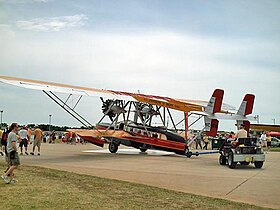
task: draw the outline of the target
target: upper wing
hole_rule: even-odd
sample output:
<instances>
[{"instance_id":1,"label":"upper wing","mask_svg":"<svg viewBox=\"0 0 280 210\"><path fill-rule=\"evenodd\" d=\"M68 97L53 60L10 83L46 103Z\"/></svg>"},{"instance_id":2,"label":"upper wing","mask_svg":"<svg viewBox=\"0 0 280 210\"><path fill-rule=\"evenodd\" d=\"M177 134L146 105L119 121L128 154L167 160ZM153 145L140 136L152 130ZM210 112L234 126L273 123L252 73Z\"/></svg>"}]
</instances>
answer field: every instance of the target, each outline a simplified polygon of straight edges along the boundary
<instances>
[{"instance_id":1,"label":"upper wing","mask_svg":"<svg viewBox=\"0 0 280 210\"><path fill-rule=\"evenodd\" d=\"M6 76L0 76L0 82L1 82L21 87L31 89L49 91L79 95L90 96L103 97L113 99L123 100L136 101L147 103L152 105L156 105L177 110L186 112L195 111L203 111L207 104L207 102L203 101L188 100L178 99L174 99L167 97L158 96L141 94L135 93L130 93L126 92L109 90L99 89L84 87L48 82L19 78L10 77ZM232 107L227 107L225 106L221 108L227 111L232 109Z\"/></svg>"}]
</instances>

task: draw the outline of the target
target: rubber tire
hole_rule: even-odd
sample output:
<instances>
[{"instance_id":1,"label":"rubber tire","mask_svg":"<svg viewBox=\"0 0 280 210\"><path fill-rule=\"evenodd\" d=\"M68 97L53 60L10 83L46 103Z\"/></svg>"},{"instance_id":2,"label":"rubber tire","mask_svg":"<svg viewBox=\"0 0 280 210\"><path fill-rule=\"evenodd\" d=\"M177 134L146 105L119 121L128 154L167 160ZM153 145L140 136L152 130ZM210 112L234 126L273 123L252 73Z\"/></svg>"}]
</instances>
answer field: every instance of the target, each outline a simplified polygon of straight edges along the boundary
<instances>
[{"instance_id":1,"label":"rubber tire","mask_svg":"<svg viewBox=\"0 0 280 210\"><path fill-rule=\"evenodd\" d=\"M192 158L190 157L194 154L193 153L189 151L187 152L186 153L187 158Z\"/></svg>"},{"instance_id":2,"label":"rubber tire","mask_svg":"<svg viewBox=\"0 0 280 210\"><path fill-rule=\"evenodd\" d=\"M233 153L231 152L229 152L228 157L228 167L232 169L236 168L237 162L233 162Z\"/></svg>"},{"instance_id":3,"label":"rubber tire","mask_svg":"<svg viewBox=\"0 0 280 210\"><path fill-rule=\"evenodd\" d=\"M145 148L139 148L142 153L143 151L143 153L147 151L147 149Z\"/></svg>"},{"instance_id":4,"label":"rubber tire","mask_svg":"<svg viewBox=\"0 0 280 210\"><path fill-rule=\"evenodd\" d=\"M245 162L240 162L241 165L249 165L251 163L249 162L243 161Z\"/></svg>"},{"instance_id":5,"label":"rubber tire","mask_svg":"<svg viewBox=\"0 0 280 210\"><path fill-rule=\"evenodd\" d=\"M224 155L220 155L219 160L220 165L226 165L226 157Z\"/></svg>"},{"instance_id":6,"label":"rubber tire","mask_svg":"<svg viewBox=\"0 0 280 210\"><path fill-rule=\"evenodd\" d=\"M263 161L256 161L255 163L254 161L255 168L262 168L263 165Z\"/></svg>"},{"instance_id":7,"label":"rubber tire","mask_svg":"<svg viewBox=\"0 0 280 210\"><path fill-rule=\"evenodd\" d=\"M116 153L118 150L118 145L114 143L109 143L109 151L112 153Z\"/></svg>"}]
</instances>

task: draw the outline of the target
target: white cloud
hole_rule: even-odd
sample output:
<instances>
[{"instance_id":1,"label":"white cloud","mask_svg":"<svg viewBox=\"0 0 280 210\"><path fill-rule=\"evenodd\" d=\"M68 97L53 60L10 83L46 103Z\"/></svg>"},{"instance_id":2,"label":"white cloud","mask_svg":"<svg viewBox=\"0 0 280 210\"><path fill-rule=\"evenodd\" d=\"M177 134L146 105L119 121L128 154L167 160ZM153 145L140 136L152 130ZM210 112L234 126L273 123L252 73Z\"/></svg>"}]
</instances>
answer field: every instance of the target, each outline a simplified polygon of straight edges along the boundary
<instances>
[{"instance_id":1,"label":"white cloud","mask_svg":"<svg viewBox=\"0 0 280 210\"><path fill-rule=\"evenodd\" d=\"M50 0L32 0L35 2L41 2L45 3L49 1Z\"/></svg>"},{"instance_id":2,"label":"white cloud","mask_svg":"<svg viewBox=\"0 0 280 210\"><path fill-rule=\"evenodd\" d=\"M0 3L13 4L21 4L36 3L46 3L52 0L0 0Z\"/></svg>"},{"instance_id":3,"label":"white cloud","mask_svg":"<svg viewBox=\"0 0 280 210\"><path fill-rule=\"evenodd\" d=\"M14 31L13 31L11 26L7 24L0 24L0 39L9 38L11 38L15 36L15 35Z\"/></svg>"},{"instance_id":4,"label":"white cloud","mask_svg":"<svg viewBox=\"0 0 280 210\"><path fill-rule=\"evenodd\" d=\"M27 30L40 31L60 31L64 29L69 28L76 27L84 25L84 21L88 19L86 15L82 14L75 14L77 15L69 16L65 16L46 18L48 17L42 18L37 18L29 20L24 20L18 21L16 22L16 26L21 29Z\"/></svg>"}]
</instances>

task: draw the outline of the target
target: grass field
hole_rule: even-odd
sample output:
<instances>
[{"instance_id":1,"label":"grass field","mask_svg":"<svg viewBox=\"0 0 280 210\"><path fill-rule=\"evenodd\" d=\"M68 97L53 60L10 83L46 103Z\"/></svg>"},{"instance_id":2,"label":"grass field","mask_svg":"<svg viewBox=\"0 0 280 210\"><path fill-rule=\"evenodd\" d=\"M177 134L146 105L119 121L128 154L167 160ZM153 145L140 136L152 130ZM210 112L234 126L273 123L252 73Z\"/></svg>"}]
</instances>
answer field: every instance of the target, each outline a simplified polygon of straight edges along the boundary
<instances>
[{"instance_id":1,"label":"grass field","mask_svg":"<svg viewBox=\"0 0 280 210\"><path fill-rule=\"evenodd\" d=\"M280 152L280 147L272 147L271 146L270 151L279 152Z\"/></svg>"},{"instance_id":2,"label":"grass field","mask_svg":"<svg viewBox=\"0 0 280 210\"><path fill-rule=\"evenodd\" d=\"M13 184L4 184L1 179L0 186L0 193L1 197L0 206L0 210L9 209L264 209L259 207L241 203L233 202L225 200L201 196L185 193L168 190L149 186L121 181L107 179L61 171L37 167L25 166L21 166L15 173L19 183ZM5 167L0 164L0 170L4 171Z\"/></svg>"}]
</instances>

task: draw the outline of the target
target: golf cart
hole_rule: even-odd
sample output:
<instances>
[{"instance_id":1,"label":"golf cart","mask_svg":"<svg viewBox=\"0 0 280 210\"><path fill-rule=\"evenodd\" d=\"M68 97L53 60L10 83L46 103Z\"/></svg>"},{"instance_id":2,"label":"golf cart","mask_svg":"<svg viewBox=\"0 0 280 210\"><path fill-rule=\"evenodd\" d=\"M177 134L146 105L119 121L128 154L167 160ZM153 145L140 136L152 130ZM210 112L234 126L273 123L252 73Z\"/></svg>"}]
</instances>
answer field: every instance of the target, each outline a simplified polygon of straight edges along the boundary
<instances>
[{"instance_id":1,"label":"golf cart","mask_svg":"<svg viewBox=\"0 0 280 210\"><path fill-rule=\"evenodd\" d=\"M220 148L219 152L220 154L219 161L220 165L228 165L230 169L231 168L234 169L239 162L242 165L249 165L250 163L254 163L255 167L258 168L262 168L263 164L265 160L265 155L262 149L259 145L258 140L257 138L240 138L236 141L233 140L235 139L229 139L223 143L223 144Z\"/></svg>"}]
</instances>

